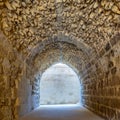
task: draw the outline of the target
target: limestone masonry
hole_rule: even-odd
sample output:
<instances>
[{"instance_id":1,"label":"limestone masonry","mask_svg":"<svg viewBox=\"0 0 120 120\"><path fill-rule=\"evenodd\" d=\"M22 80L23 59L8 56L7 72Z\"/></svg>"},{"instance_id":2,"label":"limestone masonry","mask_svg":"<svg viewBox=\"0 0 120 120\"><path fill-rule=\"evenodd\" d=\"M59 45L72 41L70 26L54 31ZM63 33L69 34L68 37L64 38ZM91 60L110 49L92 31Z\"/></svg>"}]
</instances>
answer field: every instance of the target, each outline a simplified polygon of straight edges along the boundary
<instances>
[{"instance_id":1,"label":"limestone masonry","mask_svg":"<svg viewBox=\"0 0 120 120\"><path fill-rule=\"evenodd\" d=\"M120 120L120 0L0 0L0 69L0 120L18 120L22 116L39 106L40 91L39 84L42 73L49 67L53 64L61 61L66 64L70 66L74 69L80 78L81 83L83 87L82 90L82 102L85 107L108 120Z\"/></svg>"}]
</instances>

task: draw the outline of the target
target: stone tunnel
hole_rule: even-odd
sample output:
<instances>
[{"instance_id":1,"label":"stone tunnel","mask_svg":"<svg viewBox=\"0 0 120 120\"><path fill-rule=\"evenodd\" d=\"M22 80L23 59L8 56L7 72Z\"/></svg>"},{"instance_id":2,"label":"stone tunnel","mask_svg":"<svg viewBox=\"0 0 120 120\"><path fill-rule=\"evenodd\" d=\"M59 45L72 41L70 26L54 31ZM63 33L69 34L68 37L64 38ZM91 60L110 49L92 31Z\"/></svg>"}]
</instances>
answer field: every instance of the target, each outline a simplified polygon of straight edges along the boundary
<instances>
[{"instance_id":1,"label":"stone tunnel","mask_svg":"<svg viewBox=\"0 0 120 120\"><path fill-rule=\"evenodd\" d=\"M120 1L118 0L47 0L0 0L0 69L0 120L17 120L24 115L39 107L39 102L40 97L39 90L40 89L39 84L42 75L47 68L54 64L61 62L71 67L76 73L80 79L80 84L82 85L81 94L81 102L84 107L96 114L107 120L120 120Z\"/></svg>"}]
</instances>

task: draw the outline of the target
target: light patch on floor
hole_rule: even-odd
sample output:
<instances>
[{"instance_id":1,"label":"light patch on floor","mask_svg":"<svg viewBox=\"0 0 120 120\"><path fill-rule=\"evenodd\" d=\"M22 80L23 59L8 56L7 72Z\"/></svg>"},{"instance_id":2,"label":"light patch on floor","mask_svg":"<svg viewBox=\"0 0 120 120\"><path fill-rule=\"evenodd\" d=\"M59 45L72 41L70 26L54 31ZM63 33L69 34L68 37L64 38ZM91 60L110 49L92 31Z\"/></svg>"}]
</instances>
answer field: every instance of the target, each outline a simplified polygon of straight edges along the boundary
<instances>
[{"instance_id":1,"label":"light patch on floor","mask_svg":"<svg viewBox=\"0 0 120 120\"><path fill-rule=\"evenodd\" d=\"M27 115L21 118L20 120L103 120L103 119L97 116L83 107L79 105L75 104L77 105L72 105L72 104L70 105L44 105L40 106L39 108Z\"/></svg>"}]
</instances>

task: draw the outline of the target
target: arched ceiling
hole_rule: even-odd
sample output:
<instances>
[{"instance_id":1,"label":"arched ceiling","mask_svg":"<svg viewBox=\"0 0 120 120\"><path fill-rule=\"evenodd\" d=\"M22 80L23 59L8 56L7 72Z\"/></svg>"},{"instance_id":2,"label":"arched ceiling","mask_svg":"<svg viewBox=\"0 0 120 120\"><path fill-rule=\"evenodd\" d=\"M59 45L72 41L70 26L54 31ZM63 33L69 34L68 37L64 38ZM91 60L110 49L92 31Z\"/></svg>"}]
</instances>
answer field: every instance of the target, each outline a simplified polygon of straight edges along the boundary
<instances>
[{"instance_id":1,"label":"arched ceiling","mask_svg":"<svg viewBox=\"0 0 120 120\"><path fill-rule=\"evenodd\" d=\"M87 62L88 64L88 60L89 60L87 55L82 52L83 51L79 49L74 45L69 43L63 42L55 42L45 46L43 50L42 48L42 51L38 52L32 59L33 60L28 59L27 61L28 67L29 65L32 69L32 74L35 74L41 72L41 73L53 64L61 62L62 63L64 63L72 67L79 75L82 74L83 70L85 69Z\"/></svg>"},{"instance_id":2,"label":"arched ceiling","mask_svg":"<svg viewBox=\"0 0 120 120\"><path fill-rule=\"evenodd\" d=\"M76 49L80 50L82 54L81 53L81 58L83 53L84 54L88 57L86 58L90 60L90 57L94 54L95 54L93 50L91 48L81 41L76 39L76 38L71 37L63 34L59 34L59 35L52 37L50 37L50 38L38 43L33 49L32 48L30 52L29 50L29 53L25 60L31 62L34 57L38 55L36 54L38 54L44 51L47 46L52 46L48 48L50 49L48 50L55 48L53 47L58 47L57 50L58 48L60 52L63 46L62 45L62 43L66 43L69 47L69 45L74 45L72 46L76 47ZM55 46L58 41L58 44L60 45ZM53 46L50 45L53 44Z\"/></svg>"},{"instance_id":3,"label":"arched ceiling","mask_svg":"<svg viewBox=\"0 0 120 120\"><path fill-rule=\"evenodd\" d=\"M112 37L119 33L120 33L120 1L118 0L110 0L112 1L106 0L1 0L0 3L0 9L1 7L0 13L1 17L0 18L1 28L4 33L7 37L10 42L13 46L15 48L21 53L25 56L29 54L34 47L39 43L54 36L55 35L56 36L60 33L73 37L74 37L79 41L80 41L86 46L87 46L93 50L97 53L109 42Z\"/></svg>"}]
</instances>

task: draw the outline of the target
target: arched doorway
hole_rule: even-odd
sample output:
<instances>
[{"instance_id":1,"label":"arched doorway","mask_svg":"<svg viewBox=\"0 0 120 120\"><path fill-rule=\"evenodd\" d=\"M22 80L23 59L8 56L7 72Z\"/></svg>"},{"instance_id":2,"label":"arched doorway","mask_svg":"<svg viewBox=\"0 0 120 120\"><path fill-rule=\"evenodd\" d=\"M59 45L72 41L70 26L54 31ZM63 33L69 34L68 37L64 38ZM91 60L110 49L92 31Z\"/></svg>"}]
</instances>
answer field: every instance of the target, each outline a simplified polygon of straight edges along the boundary
<instances>
[{"instance_id":1,"label":"arched doorway","mask_svg":"<svg viewBox=\"0 0 120 120\"><path fill-rule=\"evenodd\" d=\"M80 103L80 84L79 79L77 75L74 71L72 71L74 70L67 65L62 63L58 63L54 65L53 65L44 72L41 78L40 83L40 105L50 105L67 104L76 104Z\"/></svg>"}]
</instances>

